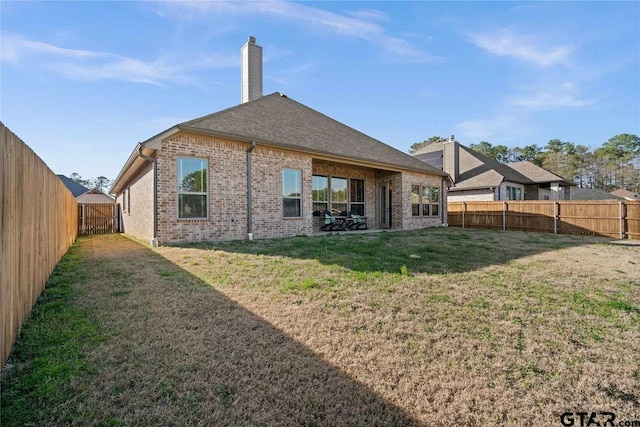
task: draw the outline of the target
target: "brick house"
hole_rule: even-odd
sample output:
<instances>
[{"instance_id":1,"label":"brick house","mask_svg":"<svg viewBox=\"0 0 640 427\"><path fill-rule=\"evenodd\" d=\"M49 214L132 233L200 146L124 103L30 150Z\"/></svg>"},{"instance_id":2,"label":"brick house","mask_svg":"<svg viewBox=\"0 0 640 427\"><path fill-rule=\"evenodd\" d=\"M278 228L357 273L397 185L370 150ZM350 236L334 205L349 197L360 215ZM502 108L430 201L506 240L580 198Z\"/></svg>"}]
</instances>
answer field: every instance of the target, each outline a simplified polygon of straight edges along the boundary
<instances>
[{"instance_id":1,"label":"brick house","mask_svg":"<svg viewBox=\"0 0 640 427\"><path fill-rule=\"evenodd\" d=\"M412 154L414 157L448 173L455 185L448 189L448 202L471 201L530 200L570 200L570 188L576 184L528 161L515 162L503 164L463 145L451 137L431 143Z\"/></svg>"},{"instance_id":2,"label":"brick house","mask_svg":"<svg viewBox=\"0 0 640 427\"><path fill-rule=\"evenodd\" d=\"M122 208L124 232L154 244L281 237L311 234L318 231L323 222L320 211L353 212L366 216L370 228L405 230L446 225L446 193L449 182L448 174L276 92L266 96L256 94L245 96L243 84L243 103L229 109L176 125L136 146L110 190ZM245 47L253 48L256 41L250 39L243 49L243 72Z\"/></svg>"}]
</instances>

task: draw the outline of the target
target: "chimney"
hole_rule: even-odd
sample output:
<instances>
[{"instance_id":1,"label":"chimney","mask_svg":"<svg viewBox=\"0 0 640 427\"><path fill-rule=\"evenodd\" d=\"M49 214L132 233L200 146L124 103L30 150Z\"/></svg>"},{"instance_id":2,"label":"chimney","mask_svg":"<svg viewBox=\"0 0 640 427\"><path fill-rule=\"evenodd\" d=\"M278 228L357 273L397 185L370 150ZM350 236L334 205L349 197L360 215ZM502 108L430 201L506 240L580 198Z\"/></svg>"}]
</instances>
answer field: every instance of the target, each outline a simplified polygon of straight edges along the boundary
<instances>
[{"instance_id":1,"label":"chimney","mask_svg":"<svg viewBox=\"0 0 640 427\"><path fill-rule=\"evenodd\" d=\"M451 177L454 183L457 182L459 175L459 148L458 144L455 140L454 135L450 135L446 140L442 140L443 142L443 170L448 173Z\"/></svg>"},{"instance_id":2,"label":"chimney","mask_svg":"<svg viewBox=\"0 0 640 427\"><path fill-rule=\"evenodd\" d=\"M256 37L250 36L248 40L241 50L241 102L243 103L257 99L262 97L263 88L262 77L262 47L256 45Z\"/></svg>"}]
</instances>

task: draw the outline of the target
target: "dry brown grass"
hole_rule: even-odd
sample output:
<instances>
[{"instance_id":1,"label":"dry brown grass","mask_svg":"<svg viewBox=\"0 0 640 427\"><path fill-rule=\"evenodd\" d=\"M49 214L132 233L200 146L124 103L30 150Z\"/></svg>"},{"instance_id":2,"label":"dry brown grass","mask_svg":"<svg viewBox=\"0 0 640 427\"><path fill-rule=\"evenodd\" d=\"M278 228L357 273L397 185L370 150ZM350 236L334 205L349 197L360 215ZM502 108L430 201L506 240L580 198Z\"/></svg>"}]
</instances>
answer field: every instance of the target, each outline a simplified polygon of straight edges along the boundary
<instances>
[{"instance_id":1,"label":"dry brown grass","mask_svg":"<svg viewBox=\"0 0 640 427\"><path fill-rule=\"evenodd\" d=\"M92 277L79 301L94 313L108 338L87 356L101 367L95 375L77 379L83 397L77 402L87 424L115 420L125 425L559 425L559 415L566 411L613 411L621 419L640 419L640 247L609 244L600 239L477 230L441 229L416 232L297 239L150 249L119 235L91 236L80 240Z\"/></svg>"}]
</instances>

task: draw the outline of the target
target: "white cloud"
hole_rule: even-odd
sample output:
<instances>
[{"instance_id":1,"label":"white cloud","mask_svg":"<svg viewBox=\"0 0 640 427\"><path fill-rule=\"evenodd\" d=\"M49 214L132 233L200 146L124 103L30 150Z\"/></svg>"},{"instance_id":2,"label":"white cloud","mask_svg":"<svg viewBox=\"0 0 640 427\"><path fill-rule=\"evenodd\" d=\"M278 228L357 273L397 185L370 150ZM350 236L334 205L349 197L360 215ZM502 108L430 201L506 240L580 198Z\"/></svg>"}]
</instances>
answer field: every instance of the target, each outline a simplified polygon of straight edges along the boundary
<instances>
[{"instance_id":1,"label":"white cloud","mask_svg":"<svg viewBox=\"0 0 640 427\"><path fill-rule=\"evenodd\" d=\"M353 14L353 18L303 4L281 1L247 2L209 2L187 1L185 2L168 2L162 3L168 10L183 17L202 18L208 13L232 13L244 15L253 14L259 14L287 20L294 24L301 25L332 32L337 35L359 39L378 45L386 52L409 61L422 62L437 62L443 59L418 48L409 41L388 35L386 29L379 24L371 21L379 21L388 16L381 12L368 10ZM197 15L192 14L197 11Z\"/></svg>"},{"instance_id":2,"label":"white cloud","mask_svg":"<svg viewBox=\"0 0 640 427\"><path fill-rule=\"evenodd\" d=\"M523 121L523 118L508 114L498 114L493 117L481 118L463 121L456 125L457 130L456 134L461 136L464 139L471 140L472 144L474 141L498 139L505 142L519 140L531 132L529 125Z\"/></svg>"},{"instance_id":3,"label":"white cloud","mask_svg":"<svg viewBox=\"0 0 640 427\"><path fill-rule=\"evenodd\" d=\"M378 10L372 9L362 9L348 12L348 14L356 18L361 19L375 21L390 21L390 16L386 13Z\"/></svg>"},{"instance_id":4,"label":"white cloud","mask_svg":"<svg viewBox=\"0 0 640 427\"><path fill-rule=\"evenodd\" d=\"M196 80L191 74L194 70L237 66L239 58L209 55L190 56L187 61L173 55L166 55L150 61L143 60L105 52L65 48L34 40L30 40L19 35L2 33L2 61L16 66L26 65L49 69L70 79L85 81L116 80L161 85L167 83L197 84Z\"/></svg>"},{"instance_id":5,"label":"white cloud","mask_svg":"<svg viewBox=\"0 0 640 427\"><path fill-rule=\"evenodd\" d=\"M552 45L544 40L539 36L528 34L517 34L511 26L506 28L492 33L478 34L480 33L470 35L471 42L481 48L497 56L505 56L514 58L543 67L548 67L556 65L568 65L570 61L570 56L573 51L572 47L561 45Z\"/></svg>"},{"instance_id":6,"label":"white cloud","mask_svg":"<svg viewBox=\"0 0 640 427\"><path fill-rule=\"evenodd\" d=\"M561 108L578 108L593 105L596 101L590 100L579 99L579 87L574 83L566 82L557 86L548 85L543 89L539 90L517 97L511 99L510 103L511 105L539 111Z\"/></svg>"}]
</instances>

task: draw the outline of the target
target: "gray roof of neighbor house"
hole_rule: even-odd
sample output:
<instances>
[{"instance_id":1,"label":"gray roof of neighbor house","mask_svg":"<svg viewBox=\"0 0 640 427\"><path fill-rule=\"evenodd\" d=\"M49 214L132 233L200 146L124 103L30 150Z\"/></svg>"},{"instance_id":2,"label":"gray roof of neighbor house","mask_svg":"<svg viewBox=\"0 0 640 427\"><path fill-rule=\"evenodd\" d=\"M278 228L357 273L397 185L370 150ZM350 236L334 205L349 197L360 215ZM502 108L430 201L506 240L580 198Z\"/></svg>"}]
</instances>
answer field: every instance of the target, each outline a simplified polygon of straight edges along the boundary
<instances>
[{"instance_id":1,"label":"gray roof of neighbor house","mask_svg":"<svg viewBox=\"0 0 640 427\"><path fill-rule=\"evenodd\" d=\"M516 162L508 163L507 166L517 171L528 178L537 183L542 183L561 182L570 185L576 185L576 184L562 177L532 163L528 161Z\"/></svg>"},{"instance_id":2,"label":"gray roof of neighbor house","mask_svg":"<svg viewBox=\"0 0 640 427\"><path fill-rule=\"evenodd\" d=\"M70 190L74 197L77 197L91 190L87 188L68 177L64 175L58 174L59 179L63 182L66 187Z\"/></svg>"},{"instance_id":3,"label":"gray roof of neighbor house","mask_svg":"<svg viewBox=\"0 0 640 427\"><path fill-rule=\"evenodd\" d=\"M627 190L623 189L617 189L619 190L612 191L611 194L628 200L640 200L640 194Z\"/></svg>"},{"instance_id":4,"label":"gray roof of neighbor house","mask_svg":"<svg viewBox=\"0 0 640 427\"><path fill-rule=\"evenodd\" d=\"M408 169L444 176L448 174L381 142L285 96L277 92L258 99L206 116L182 123L176 126L181 130L212 134L274 146L302 151Z\"/></svg>"},{"instance_id":5,"label":"gray roof of neighbor house","mask_svg":"<svg viewBox=\"0 0 640 427\"><path fill-rule=\"evenodd\" d=\"M612 194L602 190L597 189L585 188L580 188L572 187L570 190L570 200L622 200L623 198Z\"/></svg>"},{"instance_id":6,"label":"gray roof of neighbor house","mask_svg":"<svg viewBox=\"0 0 640 427\"><path fill-rule=\"evenodd\" d=\"M527 185L555 182L559 182L569 185L575 184L536 165L527 161L503 164L492 158L482 154L463 145L455 142L459 148L458 153L458 176L455 180L455 187L450 188L451 191L496 187L505 181ZM413 156L434 166L443 167L443 141L432 143L415 152Z\"/></svg>"}]
</instances>

